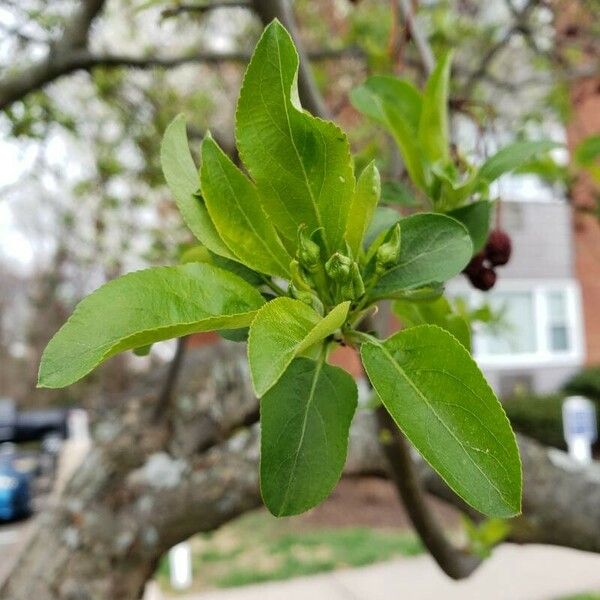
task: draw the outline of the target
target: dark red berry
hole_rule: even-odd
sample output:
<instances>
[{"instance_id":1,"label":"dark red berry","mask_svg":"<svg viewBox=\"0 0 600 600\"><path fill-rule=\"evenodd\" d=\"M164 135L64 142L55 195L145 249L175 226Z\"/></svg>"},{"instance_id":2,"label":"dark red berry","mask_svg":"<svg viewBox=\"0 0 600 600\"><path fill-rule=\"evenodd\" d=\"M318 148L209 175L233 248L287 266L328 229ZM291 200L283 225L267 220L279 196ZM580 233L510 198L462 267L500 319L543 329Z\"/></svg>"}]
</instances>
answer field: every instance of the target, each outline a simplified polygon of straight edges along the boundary
<instances>
[{"instance_id":1,"label":"dark red berry","mask_svg":"<svg viewBox=\"0 0 600 600\"><path fill-rule=\"evenodd\" d=\"M475 275L479 272L484 265L485 256L482 251L474 256L469 263L465 268L463 272L470 276Z\"/></svg>"},{"instance_id":2,"label":"dark red berry","mask_svg":"<svg viewBox=\"0 0 600 600\"><path fill-rule=\"evenodd\" d=\"M495 285L497 277L496 273L493 268L489 268L484 266L476 273L472 275L468 275L469 279L474 287L483 291L486 291L490 289Z\"/></svg>"},{"instance_id":3,"label":"dark red berry","mask_svg":"<svg viewBox=\"0 0 600 600\"><path fill-rule=\"evenodd\" d=\"M500 229L494 229L490 234L485 249L485 255L486 257L492 265L497 266L505 265L510 259L512 246L511 240L508 234L504 231Z\"/></svg>"}]
</instances>

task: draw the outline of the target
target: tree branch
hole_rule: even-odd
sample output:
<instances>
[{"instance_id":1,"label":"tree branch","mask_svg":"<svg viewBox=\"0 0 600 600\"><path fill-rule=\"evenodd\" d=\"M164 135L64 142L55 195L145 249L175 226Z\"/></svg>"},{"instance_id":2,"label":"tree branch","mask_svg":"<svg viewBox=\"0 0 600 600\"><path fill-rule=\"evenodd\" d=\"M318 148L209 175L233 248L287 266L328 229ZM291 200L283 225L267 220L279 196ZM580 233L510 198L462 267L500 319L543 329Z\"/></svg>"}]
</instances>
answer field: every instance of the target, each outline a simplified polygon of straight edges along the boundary
<instances>
[{"instance_id":1,"label":"tree branch","mask_svg":"<svg viewBox=\"0 0 600 600\"><path fill-rule=\"evenodd\" d=\"M185 13L193 13L204 14L210 11L221 8L242 8L251 9L252 7L251 3L246 0L227 0L229 1L218 2L214 2L203 4L190 4L182 3L172 7L164 9L161 14L163 18L170 18Z\"/></svg>"},{"instance_id":2,"label":"tree branch","mask_svg":"<svg viewBox=\"0 0 600 600\"><path fill-rule=\"evenodd\" d=\"M426 37L416 25L411 2L410 0L397 0L398 5L417 49L426 73L429 74L433 71L435 64L433 53Z\"/></svg>"},{"instance_id":3,"label":"tree branch","mask_svg":"<svg viewBox=\"0 0 600 600\"><path fill-rule=\"evenodd\" d=\"M164 383L161 391L158 397L154 413L154 420L155 422L164 417L164 413L166 409L171 402L176 384L181 370L186 349L187 336L177 338L176 345L176 351L167 371Z\"/></svg>"},{"instance_id":4,"label":"tree branch","mask_svg":"<svg viewBox=\"0 0 600 600\"><path fill-rule=\"evenodd\" d=\"M95 428L95 444L59 498L36 518L7 582L0 584L0 596L17 600L70 600L76 596L103 600L129 600L137 596L166 549L200 531L209 531L260 504L258 473L259 439L257 427L239 429L257 419L257 403L248 381L243 349L226 344L187 351L174 398L171 429L167 434L162 424L152 424L156 385L164 379L165 369L151 374L115 412L106 413ZM551 543L600 553L600 465L576 467L564 452L546 448L519 435L524 475L523 515L512 521L511 540L524 543ZM359 411L352 425L348 464L353 474L385 472L386 464L377 440L377 424L372 412ZM423 460L415 459L413 465L428 489L462 510L461 502Z\"/></svg>"},{"instance_id":5,"label":"tree branch","mask_svg":"<svg viewBox=\"0 0 600 600\"><path fill-rule=\"evenodd\" d=\"M227 63L247 64L251 55L246 52L196 52L174 57L149 56L143 57L114 54L95 54L85 49L73 51L50 62L46 60L32 66L25 70L0 79L0 111L31 93L62 77L80 70L88 71L96 67L113 68L126 67L143 70L155 68L174 68L189 64L204 64L211 65ZM346 57L363 57L361 50L355 47L338 49L322 49L309 53L309 58L316 61L333 60Z\"/></svg>"},{"instance_id":6,"label":"tree branch","mask_svg":"<svg viewBox=\"0 0 600 600\"><path fill-rule=\"evenodd\" d=\"M106 0L81 0L81 5L78 11L75 12L70 21L65 28L63 35L59 43L60 49L79 49L87 46L89 31L93 22L103 8Z\"/></svg>"},{"instance_id":7,"label":"tree branch","mask_svg":"<svg viewBox=\"0 0 600 600\"><path fill-rule=\"evenodd\" d=\"M467 551L455 547L447 539L443 530L428 506L420 480L415 470L408 445L403 435L384 408L378 407L376 414L382 447L388 460L390 473L413 525L424 544L443 571L453 579L462 579L467 577L481 564L481 560Z\"/></svg>"},{"instance_id":8,"label":"tree branch","mask_svg":"<svg viewBox=\"0 0 600 600\"><path fill-rule=\"evenodd\" d=\"M528 30L527 21L532 10L539 4L540 0L531 0L518 12L510 2L507 3L513 17L514 22L501 39L491 46L483 57L477 69L471 74L464 87L464 91L465 95L469 95L478 81L483 77L496 57L506 46L516 34L520 34L527 38L527 32Z\"/></svg>"},{"instance_id":9,"label":"tree branch","mask_svg":"<svg viewBox=\"0 0 600 600\"><path fill-rule=\"evenodd\" d=\"M81 4L66 24L61 38L50 45L47 56L27 69L4 77L0 81L0 110L4 109L17 100L21 99L30 92L40 88L64 74L71 72L77 68L73 66L73 56L90 54L86 51L89 31L94 20L102 10L105 0L81 0Z\"/></svg>"}]
</instances>

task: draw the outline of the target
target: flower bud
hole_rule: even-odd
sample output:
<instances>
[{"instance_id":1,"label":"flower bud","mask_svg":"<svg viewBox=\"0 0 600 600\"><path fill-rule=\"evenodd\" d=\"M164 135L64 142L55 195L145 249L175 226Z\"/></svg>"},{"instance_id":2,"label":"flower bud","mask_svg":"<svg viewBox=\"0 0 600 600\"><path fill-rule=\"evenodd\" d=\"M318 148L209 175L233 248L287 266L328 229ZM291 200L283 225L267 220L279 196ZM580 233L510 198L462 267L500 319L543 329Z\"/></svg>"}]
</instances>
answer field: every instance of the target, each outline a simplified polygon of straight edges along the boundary
<instances>
[{"instance_id":1,"label":"flower bud","mask_svg":"<svg viewBox=\"0 0 600 600\"><path fill-rule=\"evenodd\" d=\"M297 260L292 260L290 263L290 267L291 281L294 285L296 289L311 292L312 290L311 282Z\"/></svg>"},{"instance_id":2,"label":"flower bud","mask_svg":"<svg viewBox=\"0 0 600 600\"><path fill-rule=\"evenodd\" d=\"M321 252L318 244L314 242L306 232L306 228L302 225L298 231L298 241L297 258L301 266L310 271L314 270L319 266L321 255L320 257Z\"/></svg>"},{"instance_id":3,"label":"flower bud","mask_svg":"<svg viewBox=\"0 0 600 600\"><path fill-rule=\"evenodd\" d=\"M341 283L340 292L341 300L356 300L365 294L365 286L357 263L353 261L351 266L349 279Z\"/></svg>"},{"instance_id":4,"label":"flower bud","mask_svg":"<svg viewBox=\"0 0 600 600\"><path fill-rule=\"evenodd\" d=\"M380 274L392 266L397 262L400 255L400 246L401 240L400 225L398 222L393 230L392 235L388 241L384 243L378 248L376 258L376 271Z\"/></svg>"},{"instance_id":5,"label":"flower bud","mask_svg":"<svg viewBox=\"0 0 600 600\"><path fill-rule=\"evenodd\" d=\"M345 282L349 280L351 276L351 268L353 261L349 257L345 256L338 252L335 252L330 258L325 265L326 271L330 278L338 282Z\"/></svg>"},{"instance_id":6,"label":"flower bud","mask_svg":"<svg viewBox=\"0 0 600 600\"><path fill-rule=\"evenodd\" d=\"M364 282L359 269L358 264L354 261L352 264L351 271L352 283L354 295L353 299L357 299L363 296L365 292L365 287Z\"/></svg>"}]
</instances>

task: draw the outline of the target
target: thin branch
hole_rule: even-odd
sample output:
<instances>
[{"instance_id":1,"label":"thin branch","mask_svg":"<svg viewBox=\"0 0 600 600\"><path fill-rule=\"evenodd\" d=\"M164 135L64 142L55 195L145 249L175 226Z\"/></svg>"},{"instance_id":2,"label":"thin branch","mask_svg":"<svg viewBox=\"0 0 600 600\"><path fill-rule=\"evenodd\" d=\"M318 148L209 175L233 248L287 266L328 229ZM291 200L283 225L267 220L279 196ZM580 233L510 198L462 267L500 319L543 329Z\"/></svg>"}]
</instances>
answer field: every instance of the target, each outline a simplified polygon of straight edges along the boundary
<instances>
[{"instance_id":1,"label":"thin branch","mask_svg":"<svg viewBox=\"0 0 600 600\"><path fill-rule=\"evenodd\" d=\"M159 421L163 416L172 399L174 391L184 359L186 347L187 337L182 337L177 339L177 344L175 354L169 365L161 392L158 397L154 411L154 422Z\"/></svg>"},{"instance_id":2,"label":"thin branch","mask_svg":"<svg viewBox=\"0 0 600 600\"><path fill-rule=\"evenodd\" d=\"M94 20L102 10L106 0L81 0L81 5L78 11L76 11L64 30L63 36L59 43L66 49L84 48L87 44L89 31Z\"/></svg>"},{"instance_id":3,"label":"thin branch","mask_svg":"<svg viewBox=\"0 0 600 600\"><path fill-rule=\"evenodd\" d=\"M188 64L205 64L212 65L226 63L235 63L246 64L250 58L249 52L229 52L225 53L205 51L195 52L173 57L150 56L146 57L114 54L95 54L85 49L72 51L52 61L45 60L22 71L0 79L0 111L31 93L62 77L80 70L90 70L95 67L115 68L126 67L137 69L166 68L174 68ZM358 47L352 47L337 49L321 49L307 54L310 59L316 61L335 60L343 58L363 58L364 54Z\"/></svg>"},{"instance_id":4,"label":"thin branch","mask_svg":"<svg viewBox=\"0 0 600 600\"><path fill-rule=\"evenodd\" d=\"M382 447L389 463L391 475L412 523L424 544L438 564L447 575L454 579L462 579L467 577L481 564L481 560L466 550L453 546L446 537L440 525L428 506L420 479L417 475L407 442L402 434L387 412L383 407L378 407L377 412L378 429Z\"/></svg>"},{"instance_id":5,"label":"thin branch","mask_svg":"<svg viewBox=\"0 0 600 600\"><path fill-rule=\"evenodd\" d=\"M416 531L436 562L447 575L454 579L462 579L468 577L481 563L481 559L464 549L455 547L447 538L427 503L420 479L416 472L406 440L384 407L380 406L376 412L377 423L380 443L389 464L391 475L406 510ZM425 71L430 75L434 67L433 53L427 39L417 27L412 14L412 7L408 1L401 0L400 6L417 48ZM370 325L366 320L362 325L368 329Z\"/></svg>"},{"instance_id":6,"label":"thin branch","mask_svg":"<svg viewBox=\"0 0 600 600\"><path fill-rule=\"evenodd\" d=\"M221 8L240 8L251 9L252 7L251 3L245 0L228 0L230 1L208 3L204 4L189 4L183 3L163 10L161 14L162 18L168 18L177 16L186 13L191 13L204 14L210 11Z\"/></svg>"},{"instance_id":7,"label":"thin branch","mask_svg":"<svg viewBox=\"0 0 600 600\"><path fill-rule=\"evenodd\" d=\"M465 94L468 95L475 85L487 71L489 67L495 58L505 47L511 40L512 38L518 31L516 27L511 27L502 38L489 48L483 57L478 67L469 77L465 85Z\"/></svg>"},{"instance_id":8,"label":"thin branch","mask_svg":"<svg viewBox=\"0 0 600 600\"><path fill-rule=\"evenodd\" d=\"M517 11L510 1L506 3L513 17L514 22L501 39L489 48L483 57L477 69L471 74L464 87L464 91L465 95L469 95L476 83L486 74L497 55L509 44L515 34L520 34L533 43L529 35L529 28L527 21L533 9L539 5L540 0L530 0L521 11Z\"/></svg>"},{"instance_id":9,"label":"thin branch","mask_svg":"<svg viewBox=\"0 0 600 600\"><path fill-rule=\"evenodd\" d=\"M426 73L429 74L433 71L435 64L434 56L430 46L426 37L416 24L411 2L410 0L397 0L399 8L402 14L412 38L418 51Z\"/></svg>"},{"instance_id":10,"label":"thin branch","mask_svg":"<svg viewBox=\"0 0 600 600\"><path fill-rule=\"evenodd\" d=\"M50 45L47 56L27 69L4 77L0 81L0 110L4 109L15 101L20 99L32 91L39 89L49 82L66 73L73 71L72 62L72 56L82 51L86 52L89 31L94 20L102 10L106 0L81 0L80 6L74 13L66 24L61 38Z\"/></svg>"}]
</instances>

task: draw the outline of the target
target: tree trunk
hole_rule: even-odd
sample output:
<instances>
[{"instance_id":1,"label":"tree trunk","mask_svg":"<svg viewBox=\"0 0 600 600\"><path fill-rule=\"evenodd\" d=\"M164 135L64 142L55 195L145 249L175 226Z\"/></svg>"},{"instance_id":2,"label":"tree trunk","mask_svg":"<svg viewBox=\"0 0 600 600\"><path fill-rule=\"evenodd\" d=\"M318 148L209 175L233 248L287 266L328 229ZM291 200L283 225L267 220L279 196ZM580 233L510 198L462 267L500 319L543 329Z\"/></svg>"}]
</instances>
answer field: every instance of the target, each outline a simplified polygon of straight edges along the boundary
<instances>
[{"instance_id":1,"label":"tree trunk","mask_svg":"<svg viewBox=\"0 0 600 600\"><path fill-rule=\"evenodd\" d=\"M179 385L165 417L157 420L155 409L164 373L157 373L139 392L96 426L94 446L63 492L36 520L11 573L0 589L0 598L17 600L131 600L139 597L162 555L172 546L198 532L210 531L241 514L259 506L257 404L248 383L244 349L228 344L190 351L183 362ZM520 543L547 543L600 552L600 465L581 467L574 464L565 453L519 437L524 471L523 515L514 521L510 540ZM346 472L355 475L362 473L385 473L385 463L377 442L375 421L370 411L360 411L354 419ZM421 460L417 465L428 490L464 511L465 506Z\"/></svg>"},{"instance_id":2,"label":"tree trunk","mask_svg":"<svg viewBox=\"0 0 600 600\"><path fill-rule=\"evenodd\" d=\"M189 353L184 362L174 405L167 407L165 418L157 419L155 410L164 373L159 373L137 394L96 426L94 446L64 490L36 520L11 573L0 590L0 597L15 600L127 600L138 598L164 552L177 543L200 531L209 531L259 503L258 484L256 430L245 428L232 437L231 432L249 420L255 420L256 401L248 384L244 350L224 344Z\"/></svg>"}]
</instances>

